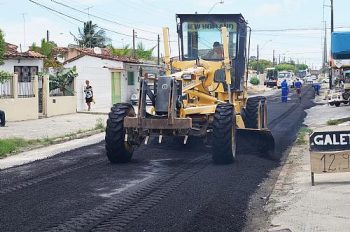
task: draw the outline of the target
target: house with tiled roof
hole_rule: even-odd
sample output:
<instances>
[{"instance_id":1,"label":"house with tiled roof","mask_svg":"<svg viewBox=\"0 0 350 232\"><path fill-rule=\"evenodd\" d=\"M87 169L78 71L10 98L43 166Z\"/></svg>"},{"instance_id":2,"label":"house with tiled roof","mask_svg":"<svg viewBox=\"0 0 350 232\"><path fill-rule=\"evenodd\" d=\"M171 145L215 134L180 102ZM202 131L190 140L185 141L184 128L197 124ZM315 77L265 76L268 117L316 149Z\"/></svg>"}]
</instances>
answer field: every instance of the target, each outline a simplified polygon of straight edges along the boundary
<instances>
[{"instance_id":1,"label":"house with tiled roof","mask_svg":"<svg viewBox=\"0 0 350 232\"><path fill-rule=\"evenodd\" d=\"M155 75L158 71L157 65L146 65L136 59L129 57L115 56L106 48L75 48L57 48L56 51L57 56L61 58L65 67L70 68L75 66L78 74L75 84L76 84L75 88L77 92L77 111L85 111L86 109L84 90L85 80L89 80L93 89L95 104L91 106L93 110L107 111L113 104L123 102L129 102L132 95L138 93L139 81L139 74L140 68L151 70Z\"/></svg>"},{"instance_id":2,"label":"house with tiled roof","mask_svg":"<svg viewBox=\"0 0 350 232\"><path fill-rule=\"evenodd\" d=\"M14 45L15 44L6 43L6 48L4 56L4 64L0 66L0 70L3 70L12 73L18 73L18 80L20 83L24 82L30 82L33 76L38 74L38 72L43 70L43 65L45 56L44 56L39 53L32 51L28 51L24 52L18 51L18 46Z\"/></svg>"}]
</instances>

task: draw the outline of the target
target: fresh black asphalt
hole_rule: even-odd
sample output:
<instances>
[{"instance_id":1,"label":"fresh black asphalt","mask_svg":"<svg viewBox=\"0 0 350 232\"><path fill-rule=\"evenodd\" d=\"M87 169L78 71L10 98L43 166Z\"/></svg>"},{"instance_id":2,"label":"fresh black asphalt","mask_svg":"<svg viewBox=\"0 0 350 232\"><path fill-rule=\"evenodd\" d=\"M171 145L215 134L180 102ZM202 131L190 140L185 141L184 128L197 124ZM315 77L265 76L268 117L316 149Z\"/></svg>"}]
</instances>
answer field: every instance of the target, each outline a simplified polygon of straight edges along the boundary
<instances>
[{"instance_id":1,"label":"fresh black asphalt","mask_svg":"<svg viewBox=\"0 0 350 232\"><path fill-rule=\"evenodd\" d=\"M58 155L48 159L0 171L0 231L46 231L79 218L84 214L91 212L90 224L84 228L82 220L79 227L82 231L91 230L99 230L110 231L116 230L133 231L242 231L248 222L247 217L253 213L248 211L248 204L255 192L255 197L268 196L269 192L259 190L259 186L266 178L275 179L277 175L269 175L270 171L280 167L280 162L262 158L255 155L239 154L235 163L228 165L213 165L210 159L210 146L197 141L191 141L185 147L178 142L165 138L162 145L154 143L141 147L136 151L132 162L128 164L113 165L108 162L104 153L104 143L95 144ZM305 87L302 102L300 104L294 95L288 104L280 103L279 94L268 97L269 105L269 125L276 140L276 153L283 162L284 153L293 142L305 116L304 109L312 106L313 92L310 87ZM118 217L126 217L127 207L137 207L146 197L172 183L177 182L157 197L152 197L154 204L139 208L136 214L117 224ZM126 208L115 213L112 205L108 212L93 214L93 210L102 205L116 204L125 198L134 203L129 205L125 203ZM195 163L187 169L180 169L199 157L204 157L196 171L186 174L197 165ZM170 176L162 184L149 184L165 176ZM258 208L265 203L266 199L262 197L254 208ZM134 192L138 192L137 197L126 197ZM262 223L254 228L264 228L266 224ZM265 216L257 213L256 217Z\"/></svg>"}]
</instances>

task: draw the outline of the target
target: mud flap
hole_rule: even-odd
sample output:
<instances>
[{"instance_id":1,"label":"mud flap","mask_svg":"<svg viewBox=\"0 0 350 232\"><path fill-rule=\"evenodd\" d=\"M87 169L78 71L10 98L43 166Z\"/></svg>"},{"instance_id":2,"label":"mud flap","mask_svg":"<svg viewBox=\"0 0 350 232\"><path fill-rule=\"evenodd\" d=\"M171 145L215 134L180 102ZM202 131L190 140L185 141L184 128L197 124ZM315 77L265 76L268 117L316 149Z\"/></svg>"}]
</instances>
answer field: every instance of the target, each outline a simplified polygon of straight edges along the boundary
<instances>
[{"instance_id":1,"label":"mud flap","mask_svg":"<svg viewBox=\"0 0 350 232\"><path fill-rule=\"evenodd\" d=\"M237 129L236 133L237 139L237 151L238 155L247 154L251 154L258 155L262 157L274 160L276 159L275 152L275 143L274 139L270 130L264 129L261 130L257 129Z\"/></svg>"}]
</instances>

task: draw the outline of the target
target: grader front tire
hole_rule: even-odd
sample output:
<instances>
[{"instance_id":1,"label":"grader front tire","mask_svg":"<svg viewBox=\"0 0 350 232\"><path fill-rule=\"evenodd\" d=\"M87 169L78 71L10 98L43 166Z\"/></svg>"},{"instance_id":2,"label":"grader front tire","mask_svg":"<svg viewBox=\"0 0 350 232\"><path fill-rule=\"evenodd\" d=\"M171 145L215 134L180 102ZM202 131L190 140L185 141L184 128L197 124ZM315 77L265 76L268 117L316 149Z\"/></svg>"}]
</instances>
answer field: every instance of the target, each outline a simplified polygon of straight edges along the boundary
<instances>
[{"instance_id":1,"label":"grader front tire","mask_svg":"<svg viewBox=\"0 0 350 232\"><path fill-rule=\"evenodd\" d=\"M262 101L265 105L266 98L262 96L258 96L256 97L252 97L248 98L246 105L247 106L243 109L244 111L244 117L245 127L248 128L256 129L259 128L258 121L259 123L259 105ZM261 120L264 121L264 119L265 118L261 117ZM264 110L263 108L262 111ZM263 125L266 126L268 125Z\"/></svg>"},{"instance_id":2,"label":"grader front tire","mask_svg":"<svg viewBox=\"0 0 350 232\"><path fill-rule=\"evenodd\" d=\"M124 141L125 135L125 129L123 124L125 116L135 116L134 108L130 104L126 103L118 103L111 108L111 112L109 113L109 117L107 121L106 133L105 138L106 153L108 160L112 163L125 163L130 161L132 157L134 149L129 143Z\"/></svg>"},{"instance_id":3,"label":"grader front tire","mask_svg":"<svg viewBox=\"0 0 350 232\"><path fill-rule=\"evenodd\" d=\"M218 104L214 116L213 126L212 157L214 163L219 164L228 164L233 162L235 158L236 150L236 127L235 114L234 110L233 105L229 104Z\"/></svg>"}]
</instances>

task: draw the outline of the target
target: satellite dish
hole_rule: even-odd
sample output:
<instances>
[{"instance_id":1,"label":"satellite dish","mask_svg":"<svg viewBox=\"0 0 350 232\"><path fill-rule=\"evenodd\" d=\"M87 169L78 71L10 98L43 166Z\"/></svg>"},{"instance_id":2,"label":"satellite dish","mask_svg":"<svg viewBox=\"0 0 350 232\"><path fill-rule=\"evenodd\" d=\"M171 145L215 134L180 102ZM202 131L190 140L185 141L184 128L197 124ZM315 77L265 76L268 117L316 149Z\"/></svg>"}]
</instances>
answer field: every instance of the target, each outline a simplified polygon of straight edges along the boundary
<instances>
[{"instance_id":1,"label":"satellite dish","mask_svg":"<svg viewBox=\"0 0 350 232\"><path fill-rule=\"evenodd\" d=\"M101 48L97 47L93 47L95 48L93 50L95 54L102 54L102 52Z\"/></svg>"}]
</instances>

